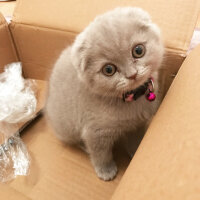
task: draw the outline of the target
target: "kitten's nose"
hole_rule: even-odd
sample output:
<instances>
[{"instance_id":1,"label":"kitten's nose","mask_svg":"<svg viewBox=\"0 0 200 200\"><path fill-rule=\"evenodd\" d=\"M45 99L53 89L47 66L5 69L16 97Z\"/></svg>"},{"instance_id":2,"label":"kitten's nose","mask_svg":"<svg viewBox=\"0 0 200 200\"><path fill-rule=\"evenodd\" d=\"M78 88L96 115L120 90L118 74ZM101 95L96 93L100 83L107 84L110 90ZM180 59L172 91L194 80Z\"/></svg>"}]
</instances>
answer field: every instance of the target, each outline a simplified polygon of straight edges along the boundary
<instances>
[{"instance_id":1,"label":"kitten's nose","mask_svg":"<svg viewBox=\"0 0 200 200\"><path fill-rule=\"evenodd\" d=\"M136 79L137 75L137 73L136 73L132 75L126 78L130 79Z\"/></svg>"}]
</instances>

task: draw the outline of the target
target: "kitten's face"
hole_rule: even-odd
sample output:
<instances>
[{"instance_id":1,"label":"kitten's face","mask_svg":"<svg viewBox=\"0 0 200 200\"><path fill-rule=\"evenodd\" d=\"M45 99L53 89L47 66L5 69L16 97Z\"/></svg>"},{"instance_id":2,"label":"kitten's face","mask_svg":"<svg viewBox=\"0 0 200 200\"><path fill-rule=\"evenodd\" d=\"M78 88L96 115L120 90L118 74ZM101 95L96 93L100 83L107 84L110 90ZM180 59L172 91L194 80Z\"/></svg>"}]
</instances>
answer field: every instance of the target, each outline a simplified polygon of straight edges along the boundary
<instances>
[{"instance_id":1,"label":"kitten's face","mask_svg":"<svg viewBox=\"0 0 200 200\"><path fill-rule=\"evenodd\" d=\"M77 71L78 70L80 77L87 86L94 92L104 96L120 97L125 92L136 88L148 80L159 67L162 61L163 53L163 46L160 37L159 30L156 25L151 22L147 13L137 8L120 8L96 18L96 20L85 29L85 31L78 36L73 48L74 54L72 55L76 55L76 60L75 65L78 65Z\"/></svg>"}]
</instances>

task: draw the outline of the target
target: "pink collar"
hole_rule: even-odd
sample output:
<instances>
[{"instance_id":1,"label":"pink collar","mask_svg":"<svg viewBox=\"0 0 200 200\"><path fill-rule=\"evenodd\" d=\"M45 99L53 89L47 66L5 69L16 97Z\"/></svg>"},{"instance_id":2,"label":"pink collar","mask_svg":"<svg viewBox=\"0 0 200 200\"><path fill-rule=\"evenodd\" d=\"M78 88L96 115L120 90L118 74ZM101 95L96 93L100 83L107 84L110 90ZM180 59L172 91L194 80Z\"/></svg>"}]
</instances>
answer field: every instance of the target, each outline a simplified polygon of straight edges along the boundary
<instances>
[{"instance_id":1,"label":"pink collar","mask_svg":"<svg viewBox=\"0 0 200 200\"><path fill-rule=\"evenodd\" d=\"M124 93L122 97L124 102L130 102L134 100L136 100L140 97L144 95L146 95L146 99L149 101L154 101L156 98L156 96L154 92L154 85L153 78L149 78L144 84L133 90L129 91L125 93Z\"/></svg>"}]
</instances>

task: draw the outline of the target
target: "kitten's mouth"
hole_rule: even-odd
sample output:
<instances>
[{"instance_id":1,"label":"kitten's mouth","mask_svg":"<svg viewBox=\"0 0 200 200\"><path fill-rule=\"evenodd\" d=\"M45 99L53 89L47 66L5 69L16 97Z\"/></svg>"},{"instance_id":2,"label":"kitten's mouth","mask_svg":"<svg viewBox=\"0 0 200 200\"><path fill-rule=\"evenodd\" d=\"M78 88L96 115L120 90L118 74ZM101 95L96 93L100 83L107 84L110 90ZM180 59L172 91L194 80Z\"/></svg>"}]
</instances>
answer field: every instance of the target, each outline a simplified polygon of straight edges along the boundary
<instances>
[{"instance_id":1,"label":"kitten's mouth","mask_svg":"<svg viewBox=\"0 0 200 200\"><path fill-rule=\"evenodd\" d=\"M136 100L140 97L146 94L146 96L147 100L152 101L154 101L156 97L156 95L154 93L154 85L153 80L154 79L150 78L142 85L141 85L137 88L133 90L128 91L124 93L123 92L122 98L124 102L130 102L134 100Z\"/></svg>"}]
</instances>

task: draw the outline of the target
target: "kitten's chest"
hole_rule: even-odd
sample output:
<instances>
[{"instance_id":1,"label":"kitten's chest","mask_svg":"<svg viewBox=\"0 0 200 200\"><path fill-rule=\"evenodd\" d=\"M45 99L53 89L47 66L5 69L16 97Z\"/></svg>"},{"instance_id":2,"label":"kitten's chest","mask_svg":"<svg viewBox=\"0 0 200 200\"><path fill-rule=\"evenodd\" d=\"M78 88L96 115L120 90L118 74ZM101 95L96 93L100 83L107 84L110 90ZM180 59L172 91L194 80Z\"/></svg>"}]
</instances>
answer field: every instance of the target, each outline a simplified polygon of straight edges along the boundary
<instances>
[{"instance_id":1,"label":"kitten's chest","mask_svg":"<svg viewBox=\"0 0 200 200\"><path fill-rule=\"evenodd\" d=\"M105 109L101 109L101 116L106 123L112 123L122 128L127 128L129 129L134 128L138 125L150 119L155 112L156 110L156 101L154 102L150 102L145 99L145 97L141 97L141 98L135 101L131 102L123 102L115 106L110 107L106 105Z\"/></svg>"},{"instance_id":2,"label":"kitten's chest","mask_svg":"<svg viewBox=\"0 0 200 200\"><path fill-rule=\"evenodd\" d=\"M154 103L147 102L146 99L143 101L137 103L139 104L134 104L135 102L131 102L133 103L133 105L127 106L130 108L126 108L124 111L123 109L119 111L118 119L117 117L115 120L115 122L121 131L122 132L128 132L136 130L139 127L143 126L147 123L149 122L156 110Z\"/></svg>"}]
</instances>

